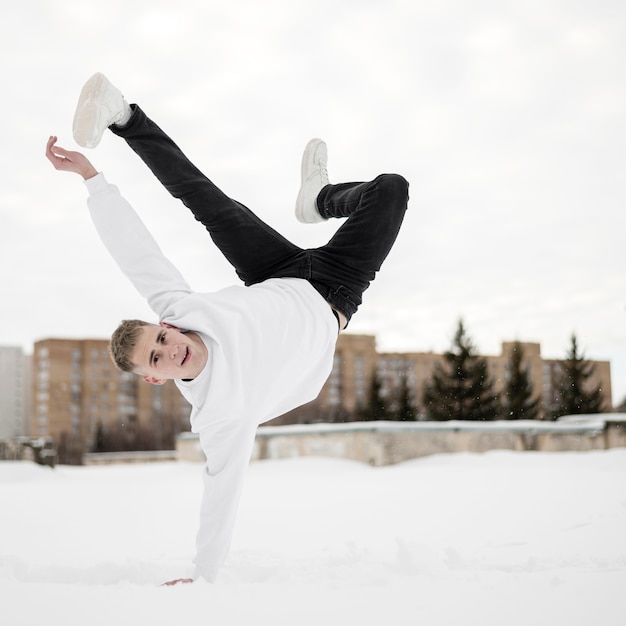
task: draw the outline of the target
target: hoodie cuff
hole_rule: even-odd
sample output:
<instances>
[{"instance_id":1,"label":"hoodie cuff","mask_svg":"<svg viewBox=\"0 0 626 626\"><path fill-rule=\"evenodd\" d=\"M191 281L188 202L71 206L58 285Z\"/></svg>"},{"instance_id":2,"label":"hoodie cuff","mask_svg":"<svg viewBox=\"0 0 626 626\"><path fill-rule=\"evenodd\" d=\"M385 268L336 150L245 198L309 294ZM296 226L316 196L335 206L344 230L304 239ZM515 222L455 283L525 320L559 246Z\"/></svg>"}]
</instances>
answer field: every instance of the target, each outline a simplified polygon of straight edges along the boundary
<instances>
[{"instance_id":1,"label":"hoodie cuff","mask_svg":"<svg viewBox=\"0 0 626 626\"><path fill-rule=\"evenodd\" d=\"M90 196L102 191L106 190L110 185L101 171L94 176L88 179L83 181L87 189Z\"/></svg>"}]
</instances>

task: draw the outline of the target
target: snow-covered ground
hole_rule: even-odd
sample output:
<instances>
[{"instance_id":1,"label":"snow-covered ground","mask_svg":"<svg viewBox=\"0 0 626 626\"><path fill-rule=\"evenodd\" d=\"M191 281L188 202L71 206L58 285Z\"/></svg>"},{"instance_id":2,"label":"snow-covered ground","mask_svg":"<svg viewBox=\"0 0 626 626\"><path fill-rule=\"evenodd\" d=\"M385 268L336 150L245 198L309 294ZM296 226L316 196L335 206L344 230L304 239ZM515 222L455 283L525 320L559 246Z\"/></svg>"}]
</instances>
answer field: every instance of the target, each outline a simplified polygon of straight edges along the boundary
<instances>
[{"instance_id":1,"label":"snow-covered ground","mask_svg":"<svg viewBox=\"0 0 626 626\"><path fill-rule=\"evenodd\" d=\"M391 467L373 468L352 462L324 459L256 462L250 467L231 553L218 583L162 587L158 583L186 574L193 554L197 512L199 507L201 465L173 463L102 467L59 467L53 470L28 463L0 462L0 620L3 625L157 626L178 624L261 625L471 625L622 626L626 621L626 449L583 453L525 453L499 452L434 456Z\"/></svg>"}]
</instances>

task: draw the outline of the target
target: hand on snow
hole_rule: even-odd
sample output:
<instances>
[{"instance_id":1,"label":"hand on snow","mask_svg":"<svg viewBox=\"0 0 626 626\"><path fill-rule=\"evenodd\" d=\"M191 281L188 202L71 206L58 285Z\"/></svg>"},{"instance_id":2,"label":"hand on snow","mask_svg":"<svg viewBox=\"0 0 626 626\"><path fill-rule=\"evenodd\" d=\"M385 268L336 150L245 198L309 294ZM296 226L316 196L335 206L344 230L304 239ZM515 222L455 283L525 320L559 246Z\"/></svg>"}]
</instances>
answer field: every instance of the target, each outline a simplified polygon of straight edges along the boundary
<instances>
[{"instance_id":1,"label":"hand on snow","mask_svg":"<svg viewBox=\"0 0 626 626\"><path fill-rule=\"evenodd\" d=\"M86 157L82 153L75 151L68 151L56 145L57 136L51 136L48 141L46 147L46 156L56 170L73 172L79 174L86 180L96 175L97 171Z\"/></svg>"},{"instance_id":2,"label":"hand on snow","mask_svg":"<svg viewBox=\"0 0 626 626\"><path fill-rule=\"evenodd\" d=\"M178 584L182 584L193 583L193 579L189 578L179 578L181 579L177 579L163 583L161 586L173 586Z\"/></svg>"}]
</instances>

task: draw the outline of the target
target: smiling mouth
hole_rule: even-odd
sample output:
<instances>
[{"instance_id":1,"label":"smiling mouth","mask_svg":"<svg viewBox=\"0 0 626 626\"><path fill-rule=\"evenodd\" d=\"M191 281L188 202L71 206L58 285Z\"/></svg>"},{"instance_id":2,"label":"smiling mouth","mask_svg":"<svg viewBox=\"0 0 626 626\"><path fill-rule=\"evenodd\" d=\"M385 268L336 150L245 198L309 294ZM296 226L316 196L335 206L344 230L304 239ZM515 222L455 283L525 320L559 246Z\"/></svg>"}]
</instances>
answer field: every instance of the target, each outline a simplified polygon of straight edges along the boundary
<instances>
[{"instance_id":1,"label":"smiling mouth","mask_svg":"<svg viewBox=\"0 0 626 626\"><path fill-rule=\"evenodd\" d=\"M185 347L185 354L183 359L181 362L181 366L183 366L186 362L188 359L190 354L188 346L186 349Z\"/></svg>"}]
</instances>

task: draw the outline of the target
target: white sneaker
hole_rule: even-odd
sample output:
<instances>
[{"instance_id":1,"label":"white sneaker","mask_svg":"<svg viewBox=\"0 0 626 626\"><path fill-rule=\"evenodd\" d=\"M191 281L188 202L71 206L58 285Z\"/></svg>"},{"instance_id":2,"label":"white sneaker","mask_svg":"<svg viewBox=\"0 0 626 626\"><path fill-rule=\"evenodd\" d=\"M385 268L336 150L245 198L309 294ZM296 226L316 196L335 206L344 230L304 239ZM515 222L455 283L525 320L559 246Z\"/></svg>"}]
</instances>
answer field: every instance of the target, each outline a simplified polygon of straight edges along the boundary
<instances>
[{"instance_id":1,"label":"white sneaker","mask_svg":"<svg viewBox=\"0 0 626 626\"><path fill-rule=\"evenodd\" d=\"M111 125L126 119L130 116L130 108L119 90L109 82L107 78L101 73L96 73L85 83L80 94L73 121L73 135L76 142L81 146L87 148L95 148L99 143L105 130Z\"/></svg>"},{"instance_id":2,"label":"white sneaker","mask_svg":"<svg viewBox=\"0 0 626 626\"><path fill-rule=\"evenodd\" d=\"M301 169L301 187L298 194L295 211L297 219L304 223L317 223L327 220L319 212L316 201L319 193L323 187L329 184L327 169L327 145L320 139L312 139L307 145L303 155Z\"/></svg>"}]
</instances>

